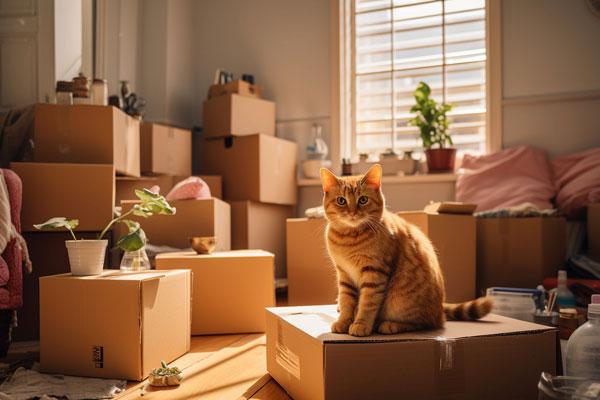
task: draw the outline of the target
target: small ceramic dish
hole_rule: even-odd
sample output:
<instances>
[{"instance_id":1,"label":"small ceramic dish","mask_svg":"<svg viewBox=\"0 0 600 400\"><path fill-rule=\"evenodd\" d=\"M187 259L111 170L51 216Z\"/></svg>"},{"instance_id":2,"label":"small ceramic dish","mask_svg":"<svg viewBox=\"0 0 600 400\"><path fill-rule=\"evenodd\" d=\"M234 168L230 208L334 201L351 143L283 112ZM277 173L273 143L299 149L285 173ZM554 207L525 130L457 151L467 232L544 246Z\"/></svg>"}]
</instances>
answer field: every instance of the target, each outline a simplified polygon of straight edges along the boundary
<instances>
[{"instance_id":1,"label":"small ceramic dish","mask_svg":"<svg viewBox=\"0 0 600 400\"><path fill-rule=\"evenodd\" d=\"M210 254L214 249L216 245L216 237L190 237L190 244L196 253L201 254Z\"/></svg>"}]
</instances>

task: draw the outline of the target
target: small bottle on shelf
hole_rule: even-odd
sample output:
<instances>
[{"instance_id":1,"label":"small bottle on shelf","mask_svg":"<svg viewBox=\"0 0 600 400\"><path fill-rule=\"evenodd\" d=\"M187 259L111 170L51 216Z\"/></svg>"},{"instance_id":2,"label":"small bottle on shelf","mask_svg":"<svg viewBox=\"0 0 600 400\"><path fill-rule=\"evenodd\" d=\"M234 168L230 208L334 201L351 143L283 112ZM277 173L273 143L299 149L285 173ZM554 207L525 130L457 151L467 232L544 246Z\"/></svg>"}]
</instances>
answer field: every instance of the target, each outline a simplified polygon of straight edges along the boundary
<instances>
[{"instance_id":1,"label":"small bottle on shelf","mask_svg":"<svg viewBox=\"0 0 600 400\"><path fill-rule=\"evenodd\" d=\"M588 307L588 322L576 329L569 339L566 352L566 372L568 376L584 377L596 380L600 380L600 295L592 295L591 303Z\"/></svg>"}]
</instances>

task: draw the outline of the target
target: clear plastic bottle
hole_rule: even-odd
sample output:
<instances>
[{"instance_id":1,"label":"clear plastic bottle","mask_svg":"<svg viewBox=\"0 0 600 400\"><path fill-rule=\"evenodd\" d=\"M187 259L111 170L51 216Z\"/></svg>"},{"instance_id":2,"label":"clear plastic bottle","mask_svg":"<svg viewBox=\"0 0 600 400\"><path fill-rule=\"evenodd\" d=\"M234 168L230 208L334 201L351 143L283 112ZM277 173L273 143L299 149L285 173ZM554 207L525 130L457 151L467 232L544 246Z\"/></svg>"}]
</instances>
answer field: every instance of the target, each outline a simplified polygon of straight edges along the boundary
<instances>
[{"instance_id":1,"label":"clear plastic bottle","mask_svg":"<svg viewBox=\"0 0 600 400\"><path fill-rule=\"evenodd\" d=\"M588 322L576 329L569 339L566 352L566 372L568 376L584 377L596 380L600 380L600 295L592 295L592 302L588 307Z\"/></svg>"},{"instance_id":2,"label":"clear plastic bottle","mask_svg":"<svg viewBox=\"0 0 600 400\"><path fill-rule=\"evenodd\" d=\"M567 288L567 271L563 270L559 270L558 274L557 293L556 303L557 303L560 309L569 308L575 308L575 298L571 291Z\"/></svg>"}]
</instances>

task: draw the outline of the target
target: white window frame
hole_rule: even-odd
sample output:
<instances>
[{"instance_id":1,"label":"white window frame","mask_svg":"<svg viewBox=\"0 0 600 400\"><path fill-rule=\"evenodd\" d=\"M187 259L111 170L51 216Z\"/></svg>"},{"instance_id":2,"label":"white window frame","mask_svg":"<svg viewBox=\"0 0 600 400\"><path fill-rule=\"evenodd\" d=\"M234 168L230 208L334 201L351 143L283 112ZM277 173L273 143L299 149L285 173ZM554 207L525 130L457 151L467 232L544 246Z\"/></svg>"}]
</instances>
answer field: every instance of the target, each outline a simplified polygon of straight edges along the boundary
<instances>
[{"instance_id":1,"label":"white window frame","mask_svg":"<svg viewBox=\"0 0 600 400\"><path fill-rule=\"evenodd\" d=\"M331 48L331 110L332 122L331 153L334 164L334 170L339 172L342 159L352 157L355 151L354 134L356 127L355 117L352 108L354 103L353 98L355 92L354 65L351 58L355 54L352 24L352 11L354 0L330 0L331 26L330 44ZM502 149L502 78L501 23L501 0L486 0L486 120L486 151L490 153Z\"/></svg>"}]
</instances>

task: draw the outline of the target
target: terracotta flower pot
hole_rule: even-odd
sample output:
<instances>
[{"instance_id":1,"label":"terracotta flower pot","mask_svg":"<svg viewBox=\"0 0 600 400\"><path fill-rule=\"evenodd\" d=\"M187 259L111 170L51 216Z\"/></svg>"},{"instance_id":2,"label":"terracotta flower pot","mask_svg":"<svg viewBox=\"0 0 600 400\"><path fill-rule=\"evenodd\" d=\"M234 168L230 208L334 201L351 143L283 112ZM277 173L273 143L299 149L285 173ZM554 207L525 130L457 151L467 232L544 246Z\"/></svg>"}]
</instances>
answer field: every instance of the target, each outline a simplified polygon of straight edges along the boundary
<instances>
[{"instance_id":1,"label":"terracotta flower pot","mask_svg":"<svg viewBox=\"0 0 600 400\"><path fill-rule=\"evenodd\" d=\"M425 152L427 160L428 169L430 173L446 172L454 170L455 159L456 155L456 149L452 148L440 148L436 149L427 149Z\"/></svg>"}]
</instances>

